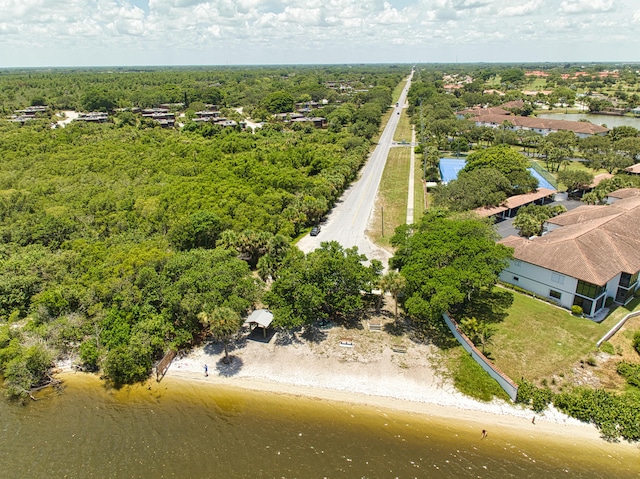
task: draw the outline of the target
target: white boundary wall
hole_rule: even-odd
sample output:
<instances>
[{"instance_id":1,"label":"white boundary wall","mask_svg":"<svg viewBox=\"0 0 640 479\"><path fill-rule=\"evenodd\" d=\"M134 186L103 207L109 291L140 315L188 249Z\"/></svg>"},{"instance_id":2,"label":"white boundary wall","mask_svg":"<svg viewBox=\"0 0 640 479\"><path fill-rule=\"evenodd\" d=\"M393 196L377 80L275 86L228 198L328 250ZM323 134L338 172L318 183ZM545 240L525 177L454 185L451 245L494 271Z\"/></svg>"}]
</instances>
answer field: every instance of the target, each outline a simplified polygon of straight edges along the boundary
<instances>
[{"instance_id":1,"label":"white boundary wall","mask_svg":"<svg viewBox=\"0 0 640 479\"><path fill-rule=\"evenodd\" d=\"M505 374L493 365L475 346L471 341L460 329L454 319L449 317L447 313L443 313L443 317L447 325L455 337L465 350L470 353L472 357L491 377L497 381L504 391L508 394L512 401L516 401L518 385Z\"/></svg>"}]
</instances>

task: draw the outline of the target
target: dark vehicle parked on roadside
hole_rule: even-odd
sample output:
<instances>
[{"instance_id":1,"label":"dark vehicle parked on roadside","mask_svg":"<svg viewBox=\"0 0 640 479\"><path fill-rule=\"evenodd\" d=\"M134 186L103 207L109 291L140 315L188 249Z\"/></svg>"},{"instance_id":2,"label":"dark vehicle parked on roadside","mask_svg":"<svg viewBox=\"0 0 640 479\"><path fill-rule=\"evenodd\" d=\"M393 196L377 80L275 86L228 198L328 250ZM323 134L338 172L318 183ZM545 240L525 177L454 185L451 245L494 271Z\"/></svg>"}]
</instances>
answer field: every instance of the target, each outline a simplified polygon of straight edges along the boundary
<instances>
[{"instance_id":1,"label":"dark vehicle parked on roadside","mask_svg":"<svg viewBox=\"0 0 640 479\"><path fill-rule=\"evenodd\" d=\"M313 226L310 232L310 236L317 236L319 233L321 228L319 227L321 226Z\"/></svg>"}]
</instances>

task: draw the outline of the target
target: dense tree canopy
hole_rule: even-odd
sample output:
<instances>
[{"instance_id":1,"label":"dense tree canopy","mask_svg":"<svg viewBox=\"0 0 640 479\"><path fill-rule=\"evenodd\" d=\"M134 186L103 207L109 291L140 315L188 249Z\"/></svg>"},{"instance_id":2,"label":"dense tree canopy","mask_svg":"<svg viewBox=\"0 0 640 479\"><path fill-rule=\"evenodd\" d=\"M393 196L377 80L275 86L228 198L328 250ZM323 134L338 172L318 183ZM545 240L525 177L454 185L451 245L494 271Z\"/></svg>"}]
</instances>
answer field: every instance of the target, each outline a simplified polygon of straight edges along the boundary
<instances>
[{"instance_id":1,"label":"dense tree canopy","mask_svg":"<svg viewBox=\"0 0 640 479\"><path fill-rule=\"evenodd\" d=\"M274 324L283 327L294 327L313 323L318 320L329 319L333 321L346 322L355 320L364 307L362 293L371 290L377 283L382 267L380 261L372 260L370 266L365 266L366 257L358 253L357 248L344 248L336 242L322 243L320 248L304 256L298 251L289 255L270 291L266 295L265 300L274 314Z\"/></svg>"},{"instance_id":2,"label":"dense tree canopy","mask_svg":"<svg viewBox=\"0 0 640 479\"><path fill-rule=\"evenodd\" d=\"M529 204L520 208L513 222L513 226L518 229L520 236L529 237L542 234L545 221L562 213L567 211L565 207L561 205L541 205Z\"/></svg>"},{"instance_id":3,"label":"dense tree canopy","mask_svg":"<svg viewBox=\"0 0 640 479\"><path fill-rule=\"evenodd\" d=\"M439 185L433 191L434 202L437 206L446 207L455 211L466 211L481 207L497 206L506 200L512 189L509 181L506 176L495 168L483 168L471 171L461 171L456 179L445 185Z\"/></svg>"},{"instance_id":4,"label":"dense tree canopy","mask_svg":"<svg viewBox=\"0 0 640 479\"><path fill-rule=\"evenodd\" d=\"M492 226L487 222L474 216L453 216L440 210L430 210L417 225L400 227L393 238L393 244L398 248L392 260L392 266L398 269L406 279L404 302L405 309L418 323L429 324L439 321L443 312L449 311L453 312L464 304L473 301L485 290L495 285L499 273L506 267L508 259L512 257L512 250L494 242L497 238Z\"/></svg>"},{"instance_id":5,"label":"dense tree canopy","mask_svg":"<svg viewBox=\"0 0 640 479\"><path fill-rule=\"evenodd\" d=\"M501 145L474 152L468 156L464 171L470 172L478 169L489 168L494 168L503 174L510 182L511 190L508 194L508 196L530 192L537 188L537 181L528 170L529 164L528 160L518 153L506 145Z\"/></svg>"},{"instance_id":6,"label":"dense tree canopy","mask_svg":"<svg viewBox=\"0 0 640 479\"><path fill-rule=\"evenodd\" d=\"M198 315L227 308L240 317L258 301L264 283L250 270L255 267L261 278L277 281L291 247L290 241L323 216L357 174L369 151L369 137L377 127L391 91L405 73L390 67L338 68L172 69L143 71L5 72L0 75L0 103L5 114L32 103L47 103L51 108L43 118L23 124L5 122L0 125L0 324L13 324L11 328L0 330L0 371L19 394L38 382L56 357L77 354L88 369L101 368L108 379L117 384L139 380L147 375L151 364L168 350L186 346L204 329ZM339 109L347 114L329 130L273 123L253 132L188 121L183 129L164 129L130 111L118 112L108 124L72 123L63 128L51 128L50 117L57 108L109 110L116 107L148 107L171 102L170 108L186 108L186 120L209 103L243 107L247 112L284 97L290 112L294 101L327 100L326 116ZM335 292L330 300L322 299L325 314L335 316L356 314ZM328 84L347 84L350 90L338 92Z\"/></svg>"}]
</instances>

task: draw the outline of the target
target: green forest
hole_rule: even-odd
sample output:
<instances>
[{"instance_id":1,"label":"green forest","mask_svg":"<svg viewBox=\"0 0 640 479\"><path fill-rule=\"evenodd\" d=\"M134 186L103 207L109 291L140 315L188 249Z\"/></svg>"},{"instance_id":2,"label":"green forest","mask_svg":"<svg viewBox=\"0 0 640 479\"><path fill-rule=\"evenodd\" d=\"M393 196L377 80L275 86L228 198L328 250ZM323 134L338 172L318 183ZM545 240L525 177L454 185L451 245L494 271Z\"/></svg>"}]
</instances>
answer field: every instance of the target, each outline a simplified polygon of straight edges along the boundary
<instances>
[{"instance_id":1,"label":"green forest","mask_svg":"<svg viewBox=\"0 0 640 479\"><path fill-rule=\"evenodd\" d=\"M0 74L0 103L6 115L29 105L48 105L48 113L24 124L0 121L0 371L10 394L22 395L46 380L53 360L73 356L88 369L99 369L115 385L147 378L153 362L171 349L187 347L203 333L203 319L228 310L240 317L261 300L266 277L276 278L294 240L324 216L363 165L384 111L391 105L391 93L409 68L373 67L181 69L141 71L5 71ZM115 108L158 106L163 103L183 102L182 109L213 104L222 110L237 106L267 118L268 112L293 111L294 103L324 99L327 104L314 113L328 119L328 129L270 121L254 132L187 121L183 128L165 129ZM63 128L52 126L52 118L61 109L109 111L111 121L101 124L74 122ZM327 87L337 82L350 88L339 90Z\"/></svg>"}]
</instances>

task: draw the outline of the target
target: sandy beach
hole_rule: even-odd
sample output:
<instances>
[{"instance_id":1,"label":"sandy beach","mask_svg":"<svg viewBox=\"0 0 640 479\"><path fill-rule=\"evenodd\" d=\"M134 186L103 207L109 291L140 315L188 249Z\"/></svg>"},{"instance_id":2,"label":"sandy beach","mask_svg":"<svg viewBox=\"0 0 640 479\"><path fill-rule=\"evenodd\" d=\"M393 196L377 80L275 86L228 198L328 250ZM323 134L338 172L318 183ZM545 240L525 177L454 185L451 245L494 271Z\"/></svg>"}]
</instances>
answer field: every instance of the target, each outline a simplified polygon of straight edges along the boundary
<instances>
[{"instance_id":1,"label":"sandy beach","mask_svg":"<svg viewBox=\"0 0 640 479\"><path fill-rule=\"evenodd\" d=\"M554 409L538 414L508 402L495 400L487 404L470 398L457 392L439 364L442 357L435 347L397 338L382 332L345 330L339 326L324 332L326 336L322 341L316 342L299 339L289 344L281 345L273 338L268 342L243 339L229 350L233 361L228 365L223 363L224 352L221 344L208 342L182 357L176 358L169 368L163 381L181 380L205 382L211 384L293 396L302 396L321 400L345 402L426 415L431 418L452 421L478 431L483 429L500 430L510 434L544 436L576 445L585 443L610 445L601 439L595 427L575 420ZM637 446L622 443L617 445L623 448L636 448Z\"/></svg>"}]
</instances>

